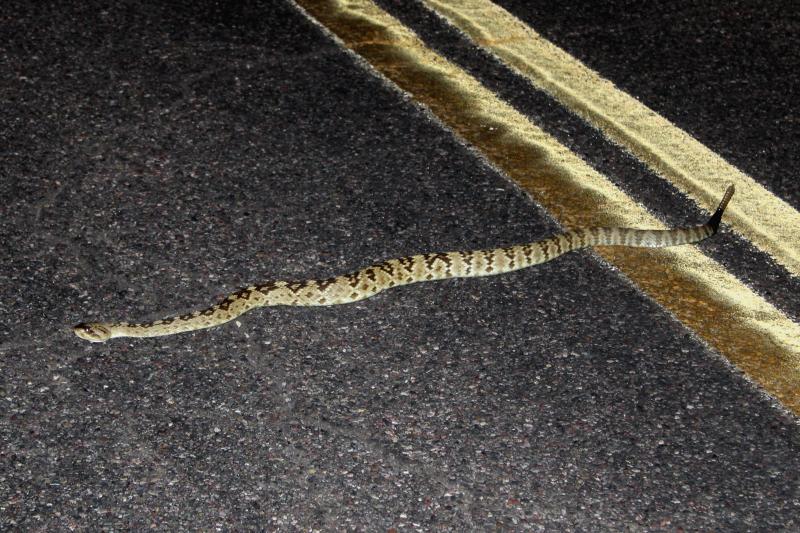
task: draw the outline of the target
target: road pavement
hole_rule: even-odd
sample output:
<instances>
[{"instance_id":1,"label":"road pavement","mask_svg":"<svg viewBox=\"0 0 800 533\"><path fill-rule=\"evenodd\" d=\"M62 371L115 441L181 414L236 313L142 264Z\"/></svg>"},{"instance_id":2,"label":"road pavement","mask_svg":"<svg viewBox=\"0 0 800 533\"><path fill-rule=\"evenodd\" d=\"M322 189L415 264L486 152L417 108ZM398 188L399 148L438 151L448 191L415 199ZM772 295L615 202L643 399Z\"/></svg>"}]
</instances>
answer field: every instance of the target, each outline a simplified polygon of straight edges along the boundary
<instances>
[{"instance_id":1,"label":"road pavement","mask_svg":"<svg viewBox=\"0 0 800 533\"><path fill-rule=\"evenodd\" d=\"M326 277L412 253L481 248L533 241L561 231L558 222L528 194L406 93L394 86L290 2L29 3L13 0L1 7L0 164L0 529L12 531L110 530L445 531L788 531L800 529L800 427L795 416L596 253L587 249L509 276L407 285L346 307L257 309L222 327L168 337L85 343L69 327L82 320L148 320L205 307L241 286L273 279ZM721 2L677 4L669 13L612 1L601 6L501 1L515 15L710 146L795 208L799 206L797 143L797 10L788 3ZM643 200L652 198L669 224L702 224L707 214L553 100L505 72L420 4L384 1L379 4L437 48L474 63L474 73L491 81L558 138ZM795 321L798 317L797 278L729 233L700 249L734 259L736 273Z\"/></svg>"}]
</instances>

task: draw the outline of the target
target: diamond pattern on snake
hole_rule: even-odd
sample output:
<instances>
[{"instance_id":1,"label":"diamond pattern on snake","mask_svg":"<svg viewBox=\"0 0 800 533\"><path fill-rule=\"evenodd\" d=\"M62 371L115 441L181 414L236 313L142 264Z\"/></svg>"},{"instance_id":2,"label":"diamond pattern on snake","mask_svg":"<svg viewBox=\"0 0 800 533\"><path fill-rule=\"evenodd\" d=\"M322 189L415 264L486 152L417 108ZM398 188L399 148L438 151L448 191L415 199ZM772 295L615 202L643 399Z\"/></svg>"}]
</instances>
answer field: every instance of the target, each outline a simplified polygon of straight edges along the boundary
<instances>
[{"instance_id":1,"label":"diamond pattern on snake","mask_svg":"<svg viewBox=\"0 0 800 533\"><path fill-rule=\"evenodd\" d=\"M734 186L729 185L717 209L705 225L665 230L655 230L624 228L592 228L576 229L536 242L492 249L431 253L387 260L351 273L330 278L295 281L272 280L237 290L213 306L187 314L171 316L156 321L143 323L117 322L85 322L72 327L78 337L93 342L103 342L116 337L154 337L174 334L218 326L234 319L254 308L280 305L303 306L324 306L351 303L370 297L389 288L420 282L454 278L469 278L502 274L544 263L573 250L594 246L662 247L695 243L716 234L724 211L734 192Z\"/></svg>"}]
</instances>

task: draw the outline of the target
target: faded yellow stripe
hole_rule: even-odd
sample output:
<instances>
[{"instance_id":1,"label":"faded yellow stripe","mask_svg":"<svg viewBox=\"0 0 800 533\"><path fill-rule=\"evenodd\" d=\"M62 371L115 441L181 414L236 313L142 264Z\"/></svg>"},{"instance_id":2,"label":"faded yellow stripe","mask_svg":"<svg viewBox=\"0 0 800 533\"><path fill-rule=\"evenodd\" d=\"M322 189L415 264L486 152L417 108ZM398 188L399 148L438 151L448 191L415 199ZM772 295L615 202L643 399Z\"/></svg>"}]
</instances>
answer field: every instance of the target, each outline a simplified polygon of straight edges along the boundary
<instances>
[{"instance_id":1,"label":"faded yellow stripe","mask_svg":"<svg viewBox=\"0 0 800 533\"><path fill-rule=\"evenodd\" d=\"M495 165L523 186L565 226L607 225L665 228L660 222L603 176L456 66L427 48L409 29L367 0L295 0L314 18L378 71L431 110L441 121L477 148ZM644 251L622 248L603 248L600 253L664 306L793 411L800 414L800 327L693 246ZM707 206L713 208L725 188L721 186ZM742 203L742 199L735 195L732 204Z\"/></svg>"},{"instance_id":2,"label":"faded yellow stripe","mask_svg":"<svg viewBox=\"0 0 800 533\"><path fill-rule=\"evenodd\" d=\"M796 276L800 275L800 213L685 132L621 90L560 48L548 41L504 9L487 0L422 0L431 8L485 49L492 53L523 76L599 129L612 140L624 147L700 205L708 206L727 183L735 183L737 200L726 213L726 222Z\"/></svg>"}]
</instances>

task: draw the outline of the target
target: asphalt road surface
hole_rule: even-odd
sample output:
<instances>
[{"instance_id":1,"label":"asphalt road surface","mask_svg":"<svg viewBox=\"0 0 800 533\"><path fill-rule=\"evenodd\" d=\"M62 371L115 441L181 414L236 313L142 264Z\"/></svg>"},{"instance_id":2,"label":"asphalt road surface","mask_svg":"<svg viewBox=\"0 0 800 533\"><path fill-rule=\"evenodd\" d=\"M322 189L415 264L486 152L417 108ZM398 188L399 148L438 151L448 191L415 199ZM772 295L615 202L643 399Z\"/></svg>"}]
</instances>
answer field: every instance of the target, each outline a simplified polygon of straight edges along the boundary
<instances>
[{"instance_id":1,"label":"asphalt road surface","mask_svg":"<svg viewBox=\"0 0 800 533\"><path fill-rule=\"evenodd\" d=\"M368 58L351 50L337 28L312 15L321 2L83 2L37 3L9 0L0 11L0 531L126 530L425 531L800 531L800 428L790 392L772 394L703 337L596 251L582 250L534 268L503 276L424 283L397 288L354 304L335 307L258 309L218 328L165 337L86 343L69 329L82 320L150 320L206 307L241 286L273 279L323 278L412 253L483 248L534 241L561 231L557 216L415 93L397 85ZM669 8L618 2L497 2L523 22L742 170L791 211L800 208L798 86L800 9L792 2L716 1L671 3ZM382 0L378 5L450 59L671 225L701 224L709 214L574 112L521 78L422 3ZM699 245L796 326L800 313L798 273L725 226L723 233ZM783 373L767 352L763 352L766 381ZM369 41L366 27L349 27Z\"/></svg>"}]
</instances>

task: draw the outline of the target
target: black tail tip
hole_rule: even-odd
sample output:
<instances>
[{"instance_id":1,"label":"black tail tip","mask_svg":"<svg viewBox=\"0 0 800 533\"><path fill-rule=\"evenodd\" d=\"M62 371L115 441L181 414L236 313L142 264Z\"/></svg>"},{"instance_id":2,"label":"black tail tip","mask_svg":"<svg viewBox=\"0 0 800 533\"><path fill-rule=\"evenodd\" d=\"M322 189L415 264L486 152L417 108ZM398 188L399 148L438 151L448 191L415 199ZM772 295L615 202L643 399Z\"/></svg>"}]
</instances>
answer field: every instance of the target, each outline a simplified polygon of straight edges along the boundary
<instances>
[{"instance_id":1,"label":"black tail tip","mask_svg":"<svg viewBox=\"0 0 800 533\"><path fill-rule=\"evenodd\" d=\"M707 225L711 227L715 234L718 230L722 216L729 202L735 191L734 185L730 183L717 209L709 220Z\"/></svg>"}]
</instances>

